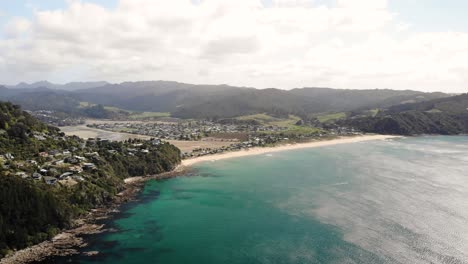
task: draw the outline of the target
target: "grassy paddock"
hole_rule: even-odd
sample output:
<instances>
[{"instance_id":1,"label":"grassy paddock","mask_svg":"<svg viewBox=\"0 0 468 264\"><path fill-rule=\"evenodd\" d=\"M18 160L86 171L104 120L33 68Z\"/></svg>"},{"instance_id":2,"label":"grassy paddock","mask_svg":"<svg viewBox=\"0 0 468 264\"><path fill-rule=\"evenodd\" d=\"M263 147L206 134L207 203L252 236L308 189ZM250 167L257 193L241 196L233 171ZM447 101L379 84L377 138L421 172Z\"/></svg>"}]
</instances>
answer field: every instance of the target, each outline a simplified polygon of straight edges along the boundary
<instances>
[{"instance_id":1,"label":"grassy paddock","mask_svg":"<svg viewBox=\"0 0 468 264\"><path fill-rule=\"evenodd\" d=\"M322 123L323 123L336 120L343 119L346 117L346 113L342 112L338 112L340 113L335 113L319 115L318 114L317 119Z\"/></svg>"}]
</instances>

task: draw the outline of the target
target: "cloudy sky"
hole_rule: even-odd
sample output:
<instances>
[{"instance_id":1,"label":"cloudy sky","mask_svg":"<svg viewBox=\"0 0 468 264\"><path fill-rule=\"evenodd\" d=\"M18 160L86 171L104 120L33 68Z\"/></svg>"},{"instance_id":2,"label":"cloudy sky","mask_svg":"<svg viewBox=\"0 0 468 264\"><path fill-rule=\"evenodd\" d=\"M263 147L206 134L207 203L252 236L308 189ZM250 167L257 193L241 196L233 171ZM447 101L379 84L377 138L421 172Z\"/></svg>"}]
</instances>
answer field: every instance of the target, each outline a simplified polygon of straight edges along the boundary
<instances>
[{"instance_id":1,"label":"cloudy sky","mask_svg":"<svg viewBox=\"0 0 468 264\"><path fill-rule=\"evenodd\" d=\"M468 1L464 0L162 0L0 0L0 83L13 84L22 81L30 82L42 80L57 82L104 80L112 82L147 80L170 80L192 83L228 84L261 88L274 87L287 89L295 87L378 88L409 89L429 91L468 92Z\"/></svg>"}]
</instances>

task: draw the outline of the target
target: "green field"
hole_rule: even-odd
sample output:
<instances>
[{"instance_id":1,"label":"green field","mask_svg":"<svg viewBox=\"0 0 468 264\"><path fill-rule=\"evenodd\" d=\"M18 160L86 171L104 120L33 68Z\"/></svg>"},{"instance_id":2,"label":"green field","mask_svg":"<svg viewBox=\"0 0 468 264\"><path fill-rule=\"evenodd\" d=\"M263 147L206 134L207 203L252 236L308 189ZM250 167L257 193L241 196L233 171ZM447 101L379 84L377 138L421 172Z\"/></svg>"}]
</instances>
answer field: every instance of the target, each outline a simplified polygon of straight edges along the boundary
<instances>
[{"instance_id":1,"label":"green field","mask_svg":"<svg viewBox=\"0 0 468 264\"><path fill-rule=\"evenodd\" d=\"M79 106L80 108L84 108L89 107L95 105L88 102L79 102Z\"/></svg>"},{"instance_id":2,"label":"green field","mask_svg":"<svg viewBox=\"0 0 468 264\"><path fill-rule=\"evenodd\" d=\"M139 112L120 108L111 106L104 106L105 110L117 113L124 113L128 114L128 119L132 120L153 119L168 117L170 117L170 113L168 112ZM80 102L80 108L85 108L95 106L96 104L91 103L87 102Z\"/></svg>"},{"instance_id":3,"label":"green field","mask_svg":"<svg viewBox=\"0 0 468 264\"><path fill-rule=\"evenodd\" d=\"M123 109L115 107L109 106L104 106L104 109L112 112L126 112L130 114L134 112L132 111Z\"/></svg>"},{"instance_id":4,"label":"green field","mask_svg":"<svg viewBox=\"0 0 468 264\"><path fill-rule=\"evenodd\" d=\"M237 117L236 119L241 120L253 120L257 121L263 125L269 125L288 128L287 130L279 132L262 132L269 134L282 134L286 136L291 135L308 135L318 133L320 133L322 130L318 128L307 126L300 126L295 124L302 118L290 114L288 118L278 118L265 114L256 114L254 115L250 115Z\"/></svg>"},{"instance_id":5,"label":"green field","mask_svg":"<svg viewBox=\"0 0 468 264\"><path fill-rule=\"evenodd\" d=\"M238 120L254 120L262 124L263 125L271 125L283 127L288 127L293 126L302 118L293 115L289 115L289 118L278 118L265 114L253 114L255 115L250 115L242 116L235 118Z\"/></svg>"},{"instance_id":6,"label":"green field","mask_svg":"<svg viewBox=\"0 0 468 264\"><path fill-rule=\"evenodd\" d=\"M342 112L338 112L340 113L335 113L319 115L317 117L318 120L322 123L346 118L346 113Z\"/></svg>"},{"instance_id":7,"label":"green field","mask_svg":"<svg viewBox=\"0 0 468 264\"><path fill-rule=\"evenodd\" d=\"M299 135L304 134L302 135L309 134L320 133L322 130L320 128L305 126L299 126L293 125L295 126L292 126L286 131L282 133L287 134L292 134Z\"/></svg>"},{"instance_id":8,"label":"green field","mask_svg":"<svg viewBox=\"0 0 468 264\"><path fill-rule=\"evenodd\" d=\"M428 111L425 112L429 113L440 113L444 112L438 109L434 108Z\"/></svg>"},{"instance_id":9,"label":"green field","mask_svg":"<svg viewBox=\"0 0 468 264\"><path fill-rule=\"evenodd\" d=\"M170 113L168 112L135 112L131 114L130 114L128 118L131 119L135 120L144 119L161 118L166 117L170 117Z\"/></svg>"},{"instance_id":10,"label":"green field","mask_svg":"<svg viewBox=\"0 0 468 264\"><path fill-rule=\"evenodd\" d=\"M378 109L373 109L369 110L370 115L373 117L374 117L378 114L380 110L377 108Z\"/></svg>"}]
</instances>

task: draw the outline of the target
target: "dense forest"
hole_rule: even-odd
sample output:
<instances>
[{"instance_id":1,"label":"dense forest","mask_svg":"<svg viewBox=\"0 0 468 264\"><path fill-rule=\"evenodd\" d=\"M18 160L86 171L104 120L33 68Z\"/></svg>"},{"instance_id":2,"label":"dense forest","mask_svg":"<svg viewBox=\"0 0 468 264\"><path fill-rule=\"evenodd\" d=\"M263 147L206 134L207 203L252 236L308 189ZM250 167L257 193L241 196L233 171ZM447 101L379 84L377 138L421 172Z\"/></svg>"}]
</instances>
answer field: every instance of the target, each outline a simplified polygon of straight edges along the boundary
<instances>
[{"instance_id":1,"label":"dense forest","mask_svg":"<svg viewBox=\"0 0 468 264\"><path fill-rule=\"evenodd\" d=\"M165 81L145 81L143 82L126 82L118 84L98 83L83 83L79 85L73 84L71 89L69 84L60 86L44 82L16 87L0 88L0 100L7 100L20 104L27 110L51 110L99 118L109 118L119 113L112 112L105 109L83 107L80 102L113 107L130 111L145 112L161 112L170 113L172 117L185 118L229 118L245 115L264 113L277 117L286 117L291 114L305 118L309 118L315 114L330 112L345 112L360 109L385 108L395 105L411 102L418 102L447 97L445 93L427 93L409 90L401 91L385 89L359 90L320 88L309 88L293 89L288 91L274 88L266 89L259 89L221 85L197 85ZM75 89L82 86L84 89Z\"/></svg>"},{"instance_id":2,"label":"dense forest","mask_svg":"<svg viewBox=\"0 0 468 264\"><path fill-rule=\"evenodd\" d=\"M60 229L68 227L73 219L90 209L100 206L112 201L113 197L123 188L123 181L126 177L156 174L171 170L180 162L180 151L172 145L156 140L130 140L123 142L113 142L96 139L83 140L77 137L67 137L56 128L42 123L12 103L0 103L0 257L11 250L23 248L54 236Z\"/></svg>"},{"instance_id":3,"label":"dense forest","mask_svg":"<svg viewBox=\"0 0 468 264\"><path fill-rule=\"evenodd\" d=\"M464 134L468 133L468 93L456 96L432 100L424 102L404 104L393 106L386 110L380 111L375 117L367 116L351 116L336 123L342 126L350 126L365 132L388 134L410 135L429 134L438 134L447 135Z\"/></svg>"}]
</instances>

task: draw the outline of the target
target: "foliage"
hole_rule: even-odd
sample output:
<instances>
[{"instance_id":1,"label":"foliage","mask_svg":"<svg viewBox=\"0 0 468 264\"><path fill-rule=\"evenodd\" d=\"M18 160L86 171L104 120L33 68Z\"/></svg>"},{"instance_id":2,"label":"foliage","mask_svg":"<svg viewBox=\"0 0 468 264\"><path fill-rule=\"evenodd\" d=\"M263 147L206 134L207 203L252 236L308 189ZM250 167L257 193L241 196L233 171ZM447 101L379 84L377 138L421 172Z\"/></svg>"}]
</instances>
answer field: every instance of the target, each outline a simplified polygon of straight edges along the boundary
<instances>
[{"instance_id":1,"label":"foliage","mask_svg":"<svg viewBox=\"0 0 468 264\"><path fill-rule=\"evenodd\" d=\"M12 249L19 249L51 237L59 229L67 227L72 219L92 208L105 205L123 188L123 179L128 177L162 173L173 169L180 161L180 150L174 146L167 143L160 143L156 141L130 140L123 142L112 142L103 140L93 139L86 141L77 137L67 137L56 128L47 125L39 121L12 103L0 103L0 154L3 155L0 165L0 255ZM88 152L93 154L87 158L97 167L86 171L81 174L82 180L75 185L71 186L59 184L49 185L31 178L23 179L14 173L20 171L29 175L43 168L49 169L50 176L57 176L67 171L70 166L53 165L54 157L43 157L38 154L42 152L61 153L69 151L71 156L85 156ZM37 162L39 166L28 164L29 159ZM63 161L68 162L66 158L62 157ZM15 158L5 158L11 155ZM9 163L5 167L2 163ZM102 105L97 111L101 110Z\"/></svg>"},{"instance_id":2,"label":"foliage","mask_svg":"<svg viewBox=\"0 0 468 264\"><path fill-rule=\"evenodd\" d=\"M51 187L41 183L36 183L16 177L8 176L0 176L0 249L19 249L42 241L42 240L51 238L55 234L54 230L57 228L64 228L69 226L73 211L70 205Z\"/></svg>"},{"instance_id":3,"label":"foliage","mask_svg":"<svg viewBox=\"0 0 468 264\"><path fill-rule=\"evenodd\" d=\"M365 132L369 132L387 134L413 135L424 134L435 134L452 135L464 133L468 133L468 93L463 95L417 103L394 106L386 111L381 111L374 116L360 117L352 118L338 122L339 125L348 126L352 126Z\"/></svg>"},{"instance_id":4,"label":"foliage","mask_svg":"<svg viewBox=\"0 0 468 264\"><path fill-rule=\"evenodd\" d=\"M40 91L11 95L4 98L19 103L26 103L27 110L31 107L45 109L53 108L66 110L70 113L84 114L80 109L100 104L107 106L106 110L116 113L122 113L116 109L124 109L128 112L136 111L144 114L133 114L134 118L147 118L146 115L160 115L148 113L170 113L172 117L183 118L215 118L220 119L265 113L271 116L287 119L289 115L294 115L304 119L309 119L319 113L345 112L362 109L387 108L391 106L409 102L419 102L449 96L442 93L426 93L414 91L397 91L385 89L381 90L356 90L317 88L309 88L295 89L288 91L277 89L258 89L220 85L196 85L172 82L156 81L146 82L129 82L118 84L109 84L89 89L70 92L55 90ZM7 90L4 94L11 93L12 88ZM43 93L48 93L48 97L41 97ZM89 102L86 106L82 103L80 108L80 102ZM32 99L27 101L22 98L27 97Z\"/></svg>"},{"instance_id":5,"label":"foliage","mask_svg":"<svg viewBox=\"0 0 468 264\"><path fill-rule=\"evenodd\" d=\"M325 114L319 115L317 117L319 121L323 123L326 122L342 119L346 118L346 113L342 112L338 112L338 113Z\"/></svg>"}]
</instances>

